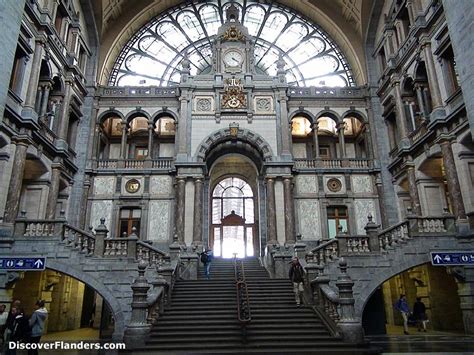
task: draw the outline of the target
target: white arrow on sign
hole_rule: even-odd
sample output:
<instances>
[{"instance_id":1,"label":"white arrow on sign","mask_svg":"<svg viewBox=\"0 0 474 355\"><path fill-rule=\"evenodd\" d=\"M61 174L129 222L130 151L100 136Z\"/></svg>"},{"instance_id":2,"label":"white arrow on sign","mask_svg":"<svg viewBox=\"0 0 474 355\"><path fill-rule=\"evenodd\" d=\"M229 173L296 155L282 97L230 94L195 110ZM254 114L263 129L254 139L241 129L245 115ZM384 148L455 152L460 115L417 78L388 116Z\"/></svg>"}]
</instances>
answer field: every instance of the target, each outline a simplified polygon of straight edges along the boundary
<instances>
[{"instance_id":1,"label":"white arrow on sign","mask_svg":"<svg viewBox=\"0 0 474 355\"><path fill-rule=\"evenodd\" d=\"M433 259L434 259L435 263L440 263L442 261L442 257L440 255L436 254Z\"/></svg>"},{"instance_id":2,"label":"white arrow on sign","mask_svg":"<svg viewBox=\"0 0 474 355\"><path fill-rule=\"evenodd\" d=\"M34 266L39 269L40 268L43 266L43 261L42 263L41 259L39 259L34 262Z\"/></svg>"}]
</instances>

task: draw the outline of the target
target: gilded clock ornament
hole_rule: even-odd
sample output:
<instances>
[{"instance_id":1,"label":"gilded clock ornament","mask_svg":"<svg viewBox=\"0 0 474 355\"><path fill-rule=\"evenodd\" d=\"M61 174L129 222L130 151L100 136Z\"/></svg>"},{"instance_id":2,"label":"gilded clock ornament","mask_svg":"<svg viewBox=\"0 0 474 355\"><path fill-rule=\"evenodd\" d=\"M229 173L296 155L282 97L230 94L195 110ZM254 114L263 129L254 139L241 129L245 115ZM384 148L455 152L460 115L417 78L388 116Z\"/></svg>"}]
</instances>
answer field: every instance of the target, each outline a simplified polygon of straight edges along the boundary
<instances>
[{"instance_id":1,"label":"gilded clock ornament","mask_svg":"<svg viewBox=\"0 0 474 355\"><path fill-rule=\"evenodd\" d=\"M243 33L234 26L230 26L224 33L223 35L223 39L229 41L241 41L245 39L245 37Z\"/></svg>"},{"instance_id":2,"label":"gilded clock ornament","mask_svg":"<svg viewBox=\"0 0 474 355\"><path fill-rule=\"evenodd\" d=\"M135 193L139 191L140 187L140 181L136 179L131 179L127 181L125 185L125 188L128 193Z\"/></svg>"},{"instance_id":3,"label":"gilded clock ornament","mask_svg":"<svg viewBox=\"0 0 474 355\"><path fill-rule=\"evenodd\" d=\"M242 84L240 79L233 78L225 80L225 90L222 99L222 108L227 109L232 109L245 108L247 104L246 94L244 93Z\"/></svg>"}]
</instances>

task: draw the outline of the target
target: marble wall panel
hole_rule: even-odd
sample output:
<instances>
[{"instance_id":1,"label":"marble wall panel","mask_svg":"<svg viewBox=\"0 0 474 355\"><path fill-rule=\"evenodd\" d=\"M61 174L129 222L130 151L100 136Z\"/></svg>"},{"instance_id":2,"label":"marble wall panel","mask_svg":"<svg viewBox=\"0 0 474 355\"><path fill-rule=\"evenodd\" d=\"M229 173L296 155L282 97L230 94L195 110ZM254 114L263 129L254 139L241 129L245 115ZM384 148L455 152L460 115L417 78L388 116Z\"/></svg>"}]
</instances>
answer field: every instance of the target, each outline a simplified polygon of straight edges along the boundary
<instances>
[{"instance_id":1,"label":"marble wall panel","mask_svg":"<svg viewBox=\"0 0 474 355\"><path fill-rule=\"evenodd\" d=\"M90 217L90 221L89 225L95 229L100 223L100 218L105 218L105 224L109 230L109 237L113 226L111 226L112 213L113 201L111 200L96 200L92 202ZM114 235L114 233L111 234Z\"/></svg>"},{"instance_id":2,"label":"marble wall panel","mask_svg":"<svg viewBox=\"0 0 474 355\"><path fill-rule=\"evenodd\" d=\"M318 192L318 179L316 175L305 175L301 174L296 176L296 193L299 194L313 194Z\"/></svg>"},{"instance_id":3,"label":"marble wall panel","mask_svg":"<svg viewBox=\"0 0 474 355\"><path fill-rule=\"evenodd\" d=\"M368 175L352 175L351 178L352 191L355 193L372 193L373 191L373 186L371 177Z\"/></svg>"},{"instance_id":4,"label":"marble wall panel","mask_svg":"<svg viewBox=\"0 0 474 355\"><path fill-rule=\"evenodd\" d=\"M115 179L117 179L113 176L105 176L101 177L95 177L94 180L94 194L97 195L113 195L115 190Z\"/></svg>"},{"instance_id":5,"label":"marble wall panel","mask_svg":"<svg viewBox=\"0 0 474 355\"><path fill-rule=\"evenodd\" d=\"M151 176L150 179L150 194L153 195L170 195L173 193L172 178L173 177L165 175L162 175L158 176Z\"/></svg>"},{"instance_id":6,"label":"marble wall panel","mask_svg":"<svg viewBox=\"0 0 474 355\"><path fill-rule=\"evenodd\" d=\"M171 201L167 200L153 200L149 202L148 229L148 240L159 242L169 242L170 220L170 211Z\"/></svg>"},{"instance_id":7,"label":"marble wall panel","mask_svg":"<svg viewBox=\"0 0 474 355\"><path fill-rule=\"evenodd\" d=\"M315 199L297 199L297 209L299 225L299 232L302 236L302 240L319 240L322 238L321 229L321 222L319 206L319 201Z\"/></svg>"},{"instance_id":8,"label":"marble wall panel","mask_svg":"<svg viewBox=\"0 0 474 355\"><path fill-rule=\"evenodd\" d=\"M371 214L375 223L377 223L377 217L375 205L374 200L370 199L356 199L354 202L354 208L356 221L356 225L357 229L354 234L361 235L366 235L365 227L368 221L368 215Z\"/></svg>"}]
</instances>

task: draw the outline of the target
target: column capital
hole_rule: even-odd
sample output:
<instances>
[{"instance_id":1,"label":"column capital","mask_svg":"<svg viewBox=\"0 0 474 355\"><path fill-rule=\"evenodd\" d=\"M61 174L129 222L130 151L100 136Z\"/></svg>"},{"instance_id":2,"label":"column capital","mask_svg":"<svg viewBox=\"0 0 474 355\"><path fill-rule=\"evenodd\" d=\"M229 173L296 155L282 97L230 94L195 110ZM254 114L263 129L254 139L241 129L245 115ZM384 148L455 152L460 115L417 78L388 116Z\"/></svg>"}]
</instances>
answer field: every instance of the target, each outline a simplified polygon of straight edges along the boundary
<instances>
[{"instance_id":1,"label":"column capital","mask_svg":"<svg viewBox=\"0 0 474 355\"><path fill-rule=\"evenodd\" d=\"M420 46L423 50L426 47L431 46L431 39L427 36L425 35L421 35L419 39Z\"/></svg>"},{"instance_id":2,"label":"column capital","mask_svg":"<svg viewBox=\"0 0 474 355\"><path fill-rule=\"evenodd\" d=\"M319 128L319 124L317 120L314 122L313 122L311 126L312 130L317 132Z\"/></svg>"}]
</instances>

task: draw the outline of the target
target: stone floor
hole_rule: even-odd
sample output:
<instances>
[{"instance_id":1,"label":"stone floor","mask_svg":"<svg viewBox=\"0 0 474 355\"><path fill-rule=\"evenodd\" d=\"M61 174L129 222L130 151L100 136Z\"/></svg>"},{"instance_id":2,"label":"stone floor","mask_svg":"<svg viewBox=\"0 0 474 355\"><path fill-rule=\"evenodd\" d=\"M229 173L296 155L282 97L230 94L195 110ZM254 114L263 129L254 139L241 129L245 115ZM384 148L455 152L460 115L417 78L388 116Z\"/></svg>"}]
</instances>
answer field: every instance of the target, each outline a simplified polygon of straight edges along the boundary
<instances>
[{"instance_id":1,"label":"stone floor","mask_svg":"<svg viewBox=\"0 0 474 355\"><path fill-rule=\"evenodd\" d=\"M403 327L395 326L387 326L387 335L368 336L368 338L374 346L382 348L383 354L428 354L432 355L437 354L470 354L474 354L474 336L469 336L464 334L429 330L426 333L422 332L418 332L416 328L409 328L409 335L403 335Z\"/></svg>"}]
</instances>

